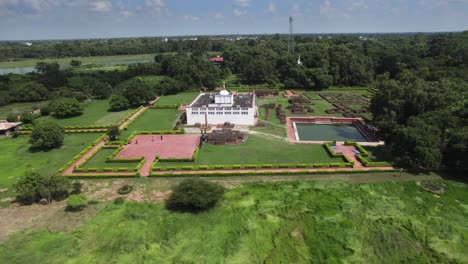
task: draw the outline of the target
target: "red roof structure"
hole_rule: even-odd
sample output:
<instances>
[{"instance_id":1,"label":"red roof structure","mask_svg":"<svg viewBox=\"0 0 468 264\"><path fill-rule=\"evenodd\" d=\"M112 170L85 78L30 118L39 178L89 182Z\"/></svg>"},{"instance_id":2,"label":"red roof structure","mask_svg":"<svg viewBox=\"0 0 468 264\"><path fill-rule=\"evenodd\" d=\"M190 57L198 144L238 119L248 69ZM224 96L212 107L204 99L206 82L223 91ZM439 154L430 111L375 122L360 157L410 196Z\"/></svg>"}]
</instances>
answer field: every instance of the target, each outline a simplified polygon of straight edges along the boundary
<instances>
[{"instance_id":1,"label":"red roof structure","mask_svg":"<svg viewBox=\"0 0 468 264\"><path fill-rule=\"evenodd\" d=\"M9 122L5 120L0 120L0 131L6 131L15 128L23 123L19 122Z\"/></svg>"},{"instance_id":2,"label":"red roof structure","mask_svg":"<svg viewBox=\"0 0 468 264\"><path fill-rule=\"evenodd\" d=\"M224 58L219 56L218 56L208 59L213 62L224 62Z\"/></svg>"}]
</instances>

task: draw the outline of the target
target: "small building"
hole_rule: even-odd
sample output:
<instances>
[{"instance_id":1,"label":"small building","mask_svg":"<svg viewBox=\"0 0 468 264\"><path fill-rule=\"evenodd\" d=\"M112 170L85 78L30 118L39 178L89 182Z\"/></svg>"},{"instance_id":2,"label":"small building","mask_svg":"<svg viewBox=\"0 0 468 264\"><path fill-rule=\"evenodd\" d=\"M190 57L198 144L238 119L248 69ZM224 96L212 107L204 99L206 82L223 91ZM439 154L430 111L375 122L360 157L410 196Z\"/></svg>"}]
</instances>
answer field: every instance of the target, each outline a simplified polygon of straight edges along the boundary
<instances>
[{"instance_id":1,"label":"small building","mask_svg":"<svg viewBox=\"0 0 468 264\"><path fill-rule=\"evenodd\" d=\"M7 135L8 137L9 133L11 133L18 130L19 126L23 123L19 122L9 122L6 120L0 120L0 135Z\"/></svg>"},{"instance_id":2,"label":"small building","mask_svg":"<svg viewBox=\"0 0 468 264\"><path fill-rule=\"evenodd\" d=\"M255 93L238 93L234 94L222 89L219 93L200 93L194 101L186 108L187 122L188 125L203 124L216 125L223 124L227 122L237 125L247 125L251 126L255 125Z\"/></svg>"},{"instance_id":3,"label":"small building","mask_svg":"<svg viewBox=\"0 0 468 264\"><path fill-rule=\"evenodd\" d=\"M218 56L210 58L209 60L214 63L218 65L222 65L220 64L224 63L224 58L218 55Z\"/></svg>"}]
</instances>

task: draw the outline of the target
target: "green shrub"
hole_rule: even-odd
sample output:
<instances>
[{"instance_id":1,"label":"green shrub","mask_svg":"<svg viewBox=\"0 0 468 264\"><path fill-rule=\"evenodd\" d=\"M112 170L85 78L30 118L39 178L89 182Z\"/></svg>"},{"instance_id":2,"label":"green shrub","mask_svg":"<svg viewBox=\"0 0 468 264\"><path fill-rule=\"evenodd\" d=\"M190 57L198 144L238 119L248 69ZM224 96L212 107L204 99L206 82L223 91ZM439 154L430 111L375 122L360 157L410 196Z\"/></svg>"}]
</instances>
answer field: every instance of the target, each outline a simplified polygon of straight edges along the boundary
<instances>
[{"instance_id":1,"label":"green shrub","mask_svg":"<svg viewBox=\"0 0 468 264\"><path fill-rule=\"evenodd\" d=\"M133 192L133 188L132 186L125 184L127 185L124 185L117 190L117 193L121 195L125 195L131 192L132 190Z\"/></svg>"},{"instance_id":2,"label":"green shrub","mask_svg":"<svg viewBox=\"0 0 468 264\"><path fill-rule=\"evenodd\" d=\"M125 201L126 200L122 197L118 197L114 199L114 204L119 205L119 204L123 204Z\"/></svg>"},{"instance_id":3,"label":"green shrub","mask_svg":"<svg viewBox=\"0 0 468 264\"><path fill-rule=\"evenodd\" d=\"M99 201L95 200L90 200L89 202L88 200L88 205L94 205L99 204Z\"/></svg>"},{"instance_id":4,"label":"green shrub","mask_svg":"<svg viewBox=\"0 0 468 264\"><path fill-rule=\"evenodd\" d=\"M68 209L72 211L76 211L81 210L87 205L87 197L82 193L78 194L70 195L67 201Z\"/></svg>"},{"instance_id":5,"label":"green shrub","mask_svg":"<svg viewBox=\"0 0 468 264\"><path fill-rule=\"evenodd\" d=\"M215 206L217 202L221 199L224 193L224 189L221 185L197 178L192 178L181 181L172 191L165 204L167 209L175 211L196 212L206 210Z\"/></svg>"}]
</instances>

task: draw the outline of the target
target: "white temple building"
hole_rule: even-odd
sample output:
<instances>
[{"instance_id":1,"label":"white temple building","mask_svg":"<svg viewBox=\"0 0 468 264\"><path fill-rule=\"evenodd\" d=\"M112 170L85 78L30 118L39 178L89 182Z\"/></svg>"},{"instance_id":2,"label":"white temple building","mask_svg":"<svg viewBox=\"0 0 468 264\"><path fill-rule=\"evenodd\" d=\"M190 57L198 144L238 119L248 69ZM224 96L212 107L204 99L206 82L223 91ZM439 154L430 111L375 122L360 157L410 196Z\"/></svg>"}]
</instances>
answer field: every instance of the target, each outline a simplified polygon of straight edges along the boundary
<instances>
[{"instance_id":1,"label":"white temple building","mask_svg":"<svg viewBox=\"0 0 468 264\"><path fill-rule=\"evenodd\" d=\"M251 126L255 125L255 93L238 93L234 94L222 89L219 93L200 93L194 101L186 108L187 120L187 125L204 124L209 124L213 125L220 124L227 122L238 125L247 125Z\"/></svg>"}]
</instances>

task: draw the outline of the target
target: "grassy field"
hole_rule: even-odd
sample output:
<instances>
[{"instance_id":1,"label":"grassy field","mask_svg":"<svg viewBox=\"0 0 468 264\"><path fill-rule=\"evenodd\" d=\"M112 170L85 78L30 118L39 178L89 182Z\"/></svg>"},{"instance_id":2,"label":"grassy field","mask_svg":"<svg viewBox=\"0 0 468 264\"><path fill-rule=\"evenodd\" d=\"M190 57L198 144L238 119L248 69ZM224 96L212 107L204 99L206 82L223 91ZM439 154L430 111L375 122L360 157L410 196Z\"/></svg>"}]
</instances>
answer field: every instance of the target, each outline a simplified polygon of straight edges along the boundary
<instances>
[{"instance_id":1,"label":"grassy field","mask_svg":"<svg viewBox=\"0 0 468 264\"><path fill-rule=\"evenodd\" d=\"M238 145L220 145L204 144L195 162L159 162L157 166L200 165L235 164L289 164L321 162L344 162L340 158L330 158L322 145L302 144L291 144L281 140L258 135L249 135L246 143Z\"/></svg>"},{"instance_id":2,"label":"grassy field","mask_svg":"<svg viewBox=\"0 0 468 264\"><path fill-rule=\"evenodd\" d=\"M125 138L129 136L133 131L150 131L171 130L173 129L177 120L180 116L182 112L174 109L148 109L132 123L128 126L127 130L122 131L120 137Z\"/></svg>"},{"instance_id":3,"label":"grassy field","mask_svg":"<svg viewBox=\"0 0 468 264\"><path fill-rule=\"evenodd\" d=\"M9 62L5 61L0 63L0 68L28 67L36 66L36 63L41 61L46 62L57 62L60 64L69 64L71 60L78 60L84 63L101 63L117 61L122 61L145 60L150 60L154 59L155 54L142 54L138 55L132 55L110 56L104 56L82 57L75 57L57 58L53 58L41 60L37 59L22 59L14 61Z\"/></svg>"},{"instance_id":4,"label":"grassy field","mask_svg":"<svg viewBox=\"0 0 468 264\"><path fill-rule=\"evenodd\" d=\"M186 92L182 93L179 93L175 95L170 95L162 96L156 103L156 105L171 104L182 104L180 105L192 103L191 102L199 95L199 92Z\"/></svg>"},{"instance_id":5,"label":"grassy field","mask_svg":"<svg viewBox=\"0 0 468 264\"><path fill-rule=\"evenodd\" d=\"M91 73L103 71L105 72L114 71L123 71L127 70L128 66L126 65L102 66L104 65L87 65L85 66L84 66L73 68L73 71L77 73Z\"/></svg>"},{"instance_id":6,"label":"grassy field","mask_svg":"<svg viewBox=\"0 0 468 264\"><path fill-rule=\"evenodd\" d=\"M4 119L11 113L15 113L19 114L32 111L34 108L39 107L39 108L47 104L49 102L45 101L41 101L43 102L33 102L19 103L15 103L0 107L0 119Z\"/></svg>"},{"instance_id":7,"label":"grassy field","mask_svg":"<svg viewBox=\"0 0 468 264\"><path fill-rule=\"evenodd\" d=\"M56 118L51 116L47 116L39 118L38 120L52 120L63 126L97 125L113 125L117 124L120 120L124 119L133 109L129 109L124 111L116 112L108 112L109 105L108 100L95 100L88 103L84 103L85 105L84 111L82 115L70 118Z\"/></svg>"},{"instance_id":8,"label":"grassy field","mask_svg":"<svg viewBox=\"0 0 468 264\"><path fill-rule=\"evenodd\" d=\"M468 184L445 181L446 191L440 198L425 191L414 182L394 182L359 184L351 184L338 181L324 181L273 183L254 183L228 191L224 199L215 209L200 214L170 213L161 204L141 203L109 204L84 226L68 232L33 231L18 233L0 246L0 263L211 263L467 263L468 211Z\"/></svg>"},{"instance_id":9,"label":"grassy field","mask_svg":"<svg viewBox=\"0 0 468 264\"><path fill-rule=\"evenodd\" d=\"M83 168L134 168L137 166L138 162L132 163L108 163L106 162L106 158L112 154L115 150L116 149L100 149L89 161L82 165Z\"/></svg>"},{"instance_id":10,"label":"grassy field","mask_svg":"<svg viewBox=\"0 0 468 264\"><path fill-rule=\"evenodd\" d=\"M82 134L73 134L65 136L64 144L61 148L45 152L29 152L29 137L23 136L13 139L0 137L0 166L0 189L8 188L8 191L0 193L0 199L12 195L11 185L16 182L18 177L23 176L27 171L35 170L44 175L53 174L62 166L93 141L102 134L88 133ZM84 141L85 145L82 144Z\"/></svg>"}]
</instances>

